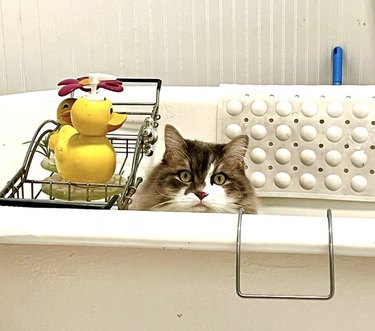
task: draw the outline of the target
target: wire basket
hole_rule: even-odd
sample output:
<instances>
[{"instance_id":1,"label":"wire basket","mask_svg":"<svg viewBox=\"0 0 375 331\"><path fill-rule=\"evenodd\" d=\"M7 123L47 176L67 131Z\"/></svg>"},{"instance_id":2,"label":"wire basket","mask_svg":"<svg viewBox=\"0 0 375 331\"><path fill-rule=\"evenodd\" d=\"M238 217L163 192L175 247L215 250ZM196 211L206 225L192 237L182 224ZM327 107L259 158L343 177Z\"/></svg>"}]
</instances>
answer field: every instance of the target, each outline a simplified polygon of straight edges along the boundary
<instances>
[{"instance_id":1,"label":"wire basket","mask_svg":"<svg viewBox=\"0 0 375 331\"><path fill-rule=\"evenodd\" d=\"M115 206L119 209L128 209L133 196L143 179L137 175L138 169L144 156L152 156L153 152L152 148L157 140L157 129L160 116L158 112L160 91L162 82L160 79L134 78L117 78L126 88L131 87L151 89L154 96L152 101L112 101L114 111L127 115L127 122L134 127L135 133L111 133L106 136L113 145L117 157L120 161L117 166L114 180L104 184L90 183L67 182L54 180L54 172L52 171L47 179L34 179L35 168L40 169L40 146L47 143L50 134L60 126L55 120L46 120L38 127L29 144L22 166L4 188L0 192L0 205L30 207L109 209ZM56 192L62 192L61 198ZM122 176L128 174L126 178Z\"/></svg>"}]
</instances>

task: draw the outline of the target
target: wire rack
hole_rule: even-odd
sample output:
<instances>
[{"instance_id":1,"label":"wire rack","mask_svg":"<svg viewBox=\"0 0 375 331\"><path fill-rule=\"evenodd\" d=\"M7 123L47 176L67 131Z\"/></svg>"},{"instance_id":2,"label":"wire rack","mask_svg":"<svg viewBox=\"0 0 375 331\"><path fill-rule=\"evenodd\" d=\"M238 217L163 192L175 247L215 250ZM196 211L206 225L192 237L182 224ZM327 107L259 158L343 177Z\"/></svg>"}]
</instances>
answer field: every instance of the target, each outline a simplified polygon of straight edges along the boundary
<instances>
[{"instance_id":1,"label":"wire rack","mask_svg":"<svg viewBox=\"0 0 375 331\"><path fill-rule=\"evenodd\" d=\"M114 110L119 113L126 114L128 118L127 122L138 122L135 133L112 133L107 135L114 148L117 157L120 161L116 169L116 174L119 178L118 182L104 184L54 181L53 171L46 179L39 179L33 178L34 168L40 169L41 167L38 161L40 146L43 141L47 141L50 134L60 126L55 120L46 120L37 128L31 140L22 165L13 177L0 192L0 205L28 207L34 207L108 209L115 207L119 209L127 209L131 203L133 195L142 181L142 177L137 176L138 169L144 156L152 156L152 149L157 140L157 129L160 116L158 112L160 91L162 83L161 79L143 78L117 78L123 83L124 87L131 87L153 89L154 97L152 101L113 101ZM64 197L57 199L53 193L56 188L63 188ZM74 193L79 190L81 197L77 198ZM101 198L96 198L99 191ZM132 121L132 118L137 118L137 121ZM122 176L128 174L126 178Z\"/></svg>"}]
</instances>

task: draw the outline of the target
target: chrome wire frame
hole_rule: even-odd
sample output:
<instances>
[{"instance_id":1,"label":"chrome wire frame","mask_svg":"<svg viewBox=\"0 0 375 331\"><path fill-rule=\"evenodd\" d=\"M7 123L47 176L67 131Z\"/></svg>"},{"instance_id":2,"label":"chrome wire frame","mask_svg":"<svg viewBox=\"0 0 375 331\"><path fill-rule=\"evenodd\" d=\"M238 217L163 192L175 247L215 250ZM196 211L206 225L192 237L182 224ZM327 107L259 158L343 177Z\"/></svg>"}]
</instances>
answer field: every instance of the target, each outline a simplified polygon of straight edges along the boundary
<instances>
[{"instance_id":1,"label":"chrome wire frame","mask_svg":"<svg viewBox=\"0 0 375 331\"><path fill-rule=\"evenodd\" d=\"M238 214L237 234L236 247L236 294L242 298L249 299L275 299L298 300L328 300L334 297L335 291L335 278L334 255L333 235L332 226L332 213L330 209L327 210L328 234L328 244L329 252L328 256L329 264L329 293L326 295L285 295L263 294L247 293L243 293L241 289L241 244L242 218L244 211L241 207Z\"/></svg>"}]
</instances>

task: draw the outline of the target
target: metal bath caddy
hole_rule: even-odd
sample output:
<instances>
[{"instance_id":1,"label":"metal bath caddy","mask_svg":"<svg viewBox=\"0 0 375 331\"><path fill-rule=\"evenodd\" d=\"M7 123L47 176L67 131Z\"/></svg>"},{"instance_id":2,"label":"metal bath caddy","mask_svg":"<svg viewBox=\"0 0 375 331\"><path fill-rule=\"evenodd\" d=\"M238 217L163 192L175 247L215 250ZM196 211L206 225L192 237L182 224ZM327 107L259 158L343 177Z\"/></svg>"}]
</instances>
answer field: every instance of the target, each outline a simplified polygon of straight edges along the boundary
<instances>
[{"instance_id":1,"label":"metal bath caddy","mask_svg":"<svg viewBox=\"0 0 375 331\"><path fill-rule=\"evenodd\" d=\"M126 87L146 88L156 94L152 101L144 102L140 101L112 102L114 110L122 114L126 114L128 118L124 125L138 125L131 134L109 133L107 137L113 145L116 155L124 160L116 167L116 174L120 179L122 175L126 176L117 183L107 183L103 184L93 183L64 182L33 178L32 169L40 166L37 161L37 156L42 142L47 140L49 135L60 125L55 120L46 120L38 127L29 144L22 166L4 188L0 192L0 205L8 206L32 207L110 209L115 206L119 209L128 209L138 185L142 182L142 178L137 176L138 169L144 156L150 156L154 153L152 149L157 140L157 131L159 116L159 100L162 81L158 79L146 78L117 78L124 86L126 92ZM51 193L55 188L66 186L64 199L58 199ZM84 192L84 196L78 200L74 196L75 189ZM100 191L101 199L96 200L95 193Z\"/></svg>"}]
</instances>

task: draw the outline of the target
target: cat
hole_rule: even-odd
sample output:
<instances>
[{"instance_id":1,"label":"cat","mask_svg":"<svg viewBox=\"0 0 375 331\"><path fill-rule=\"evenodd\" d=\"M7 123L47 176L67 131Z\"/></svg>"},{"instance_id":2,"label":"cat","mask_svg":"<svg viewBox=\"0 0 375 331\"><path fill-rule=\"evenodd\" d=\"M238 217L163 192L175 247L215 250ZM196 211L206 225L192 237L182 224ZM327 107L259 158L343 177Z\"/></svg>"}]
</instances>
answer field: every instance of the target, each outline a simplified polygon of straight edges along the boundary
<instances>
[{"instance_id":1,"label":"cat","mask_svg":"<svg viewBox=\"0 0 375 331\"><path fill-rule=\"evenodd\" d=\"M256 213L256 197L249 180L246 176L244 159L249 142L248 136L240 135L227 144L215 144L194 140L184 139L178 131L171 125L165 125L165 152L161 161L151 172L144 183L140 184L138 191L134 196L130 208L140 210L181 211L235 213L242 207L246 213Z\"/></svg>"}]
</instances>

